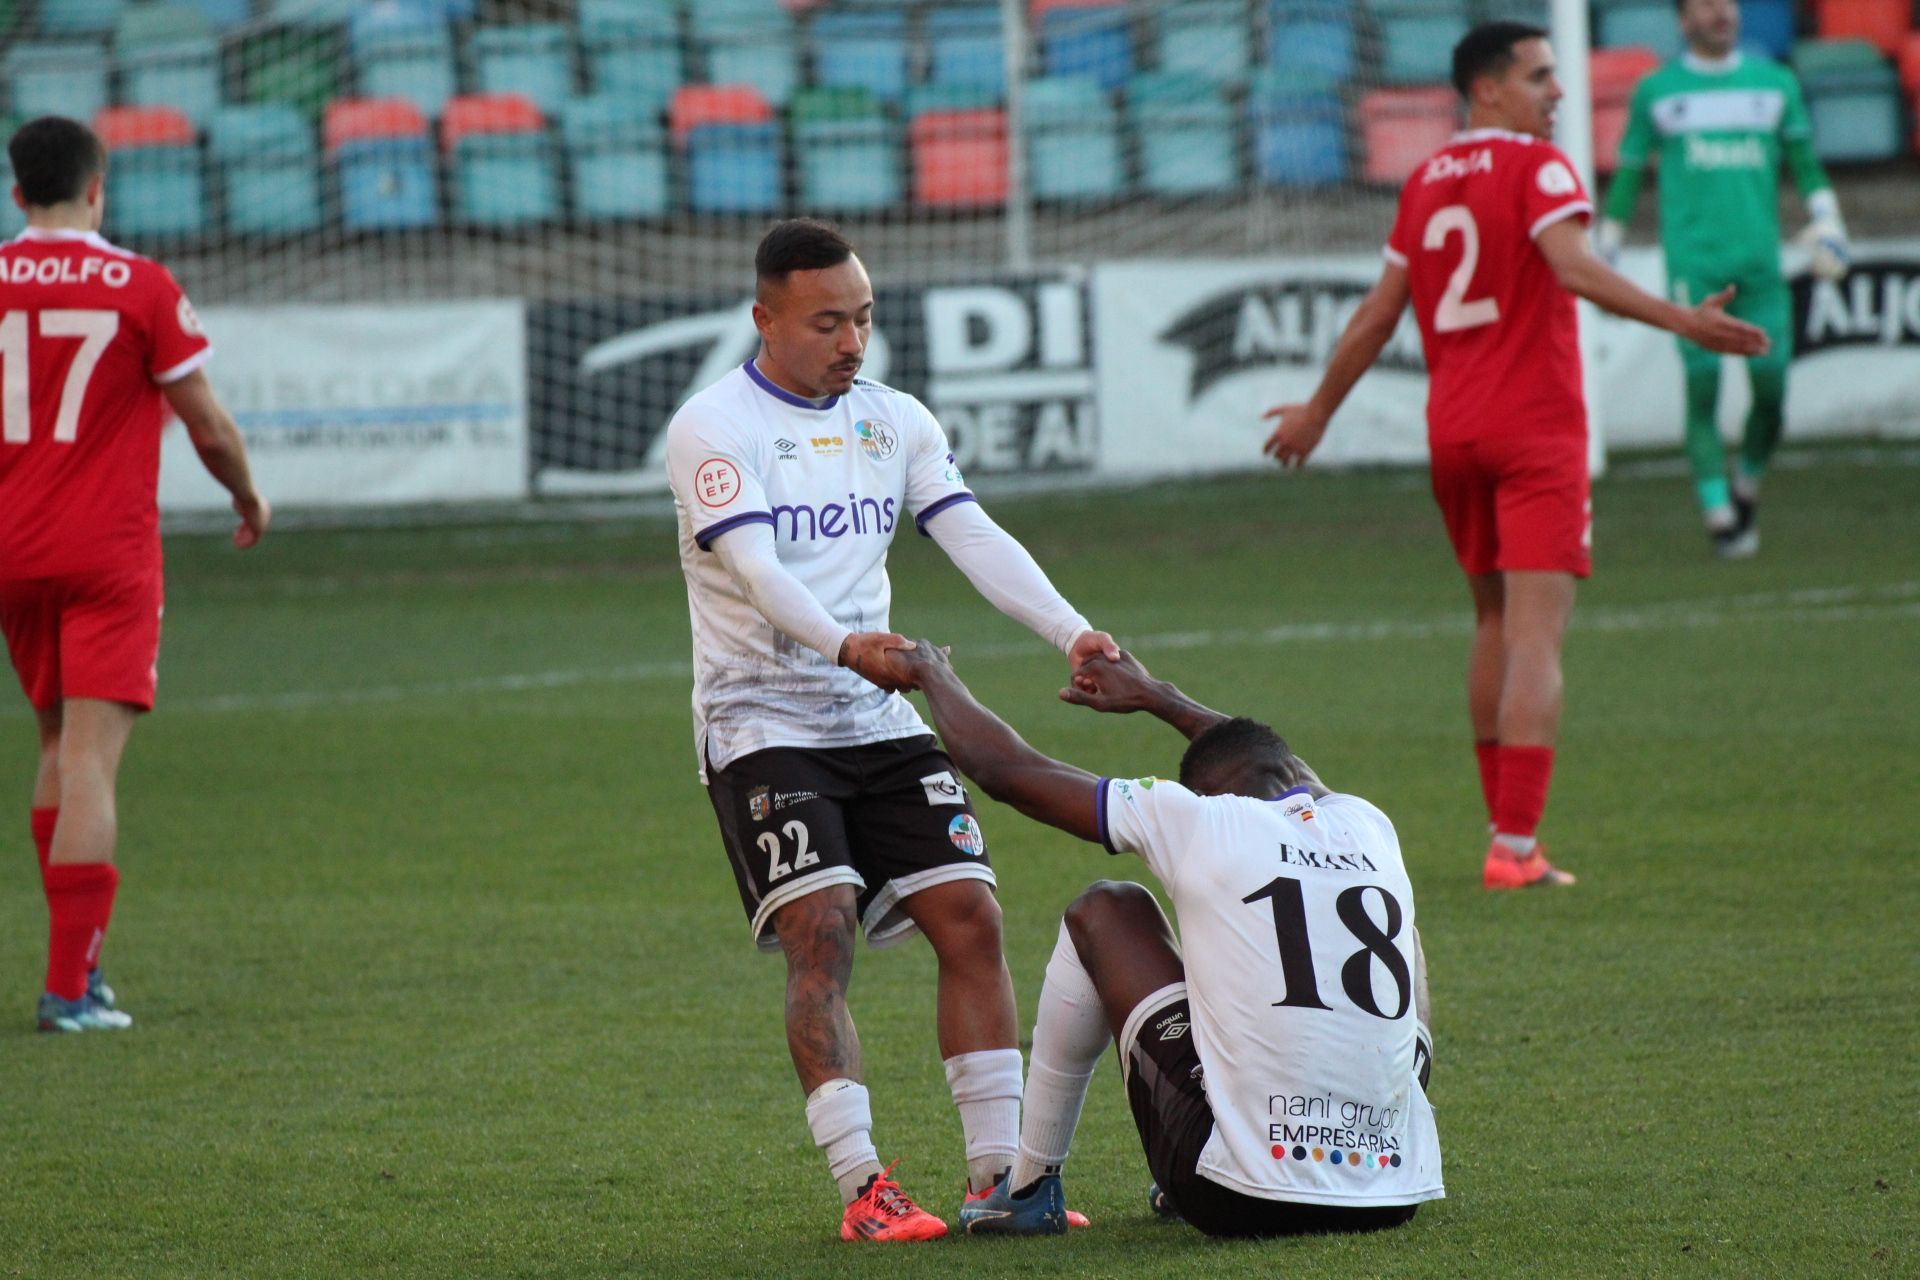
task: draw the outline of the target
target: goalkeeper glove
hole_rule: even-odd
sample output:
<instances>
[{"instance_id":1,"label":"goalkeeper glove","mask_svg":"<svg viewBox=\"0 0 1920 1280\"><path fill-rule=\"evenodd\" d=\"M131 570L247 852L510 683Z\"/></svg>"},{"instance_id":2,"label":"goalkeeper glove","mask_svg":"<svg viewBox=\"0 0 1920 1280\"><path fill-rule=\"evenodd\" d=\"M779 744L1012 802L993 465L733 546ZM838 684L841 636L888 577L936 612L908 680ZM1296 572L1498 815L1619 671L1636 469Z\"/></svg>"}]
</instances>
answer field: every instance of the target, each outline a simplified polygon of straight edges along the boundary
<instances>
[{"instance_id":1,"label":"goalkeeper glove","mask_svg":"<svg viewBox=\"0 0 1920 1280\"><path fill-rule=\"evenodd\" d=\"M1836 198L1832 190L1828 188L1813 193L1806 202L1813 219L1797 239L1797 243L1809 253L1809 272L1819 280L1836 281L1845 276L1851 264L1850 249Z\"/></svg>"}]
</instances>

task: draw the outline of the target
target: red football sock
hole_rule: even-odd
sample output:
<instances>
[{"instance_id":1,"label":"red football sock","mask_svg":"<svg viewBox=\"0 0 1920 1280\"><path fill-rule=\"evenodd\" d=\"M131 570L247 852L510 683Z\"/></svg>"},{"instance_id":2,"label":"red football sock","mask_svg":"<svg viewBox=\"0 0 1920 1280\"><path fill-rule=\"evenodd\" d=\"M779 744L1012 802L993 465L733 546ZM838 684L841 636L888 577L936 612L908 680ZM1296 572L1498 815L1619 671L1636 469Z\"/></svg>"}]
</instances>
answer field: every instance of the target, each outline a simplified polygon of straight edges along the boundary
<instances>
[{"instance_id":1,"label":"red football sock","mask_svg":"<svg viewBox=\"0 0 1920 1280\"><path fill-rule=\"evenodd\" d=\"M1498 742L1494 738L1475 741L1474 747L1483 794L1490 822L1493 818L1496 808L1498 773Z\"/></svg>"},{"instance_id":2,"label":"red football sock","mask_svg":"<svg viewBox=\"0 0 1920 1280\"><path fill-rule=\"evenodd\" d=\"M112 863L50 863L44 876L51 919L48 967L45 990L64 999L77 1000L85 993L88 973L95 965L111 913L120 874Z\"/></svg>"},{"instance_id":3,"label":"red football sock","mask_svg":"<svg viewBox=\"0 0 1920 1280\"><path fill-rule=\"evenodd\" d=\"M1546 803L1554 756L1553 747L1501 745L1496 750L1498 757L1498 776L1494 825L1497 834L1529 838L1533 836L1539 824Z\"/></svg>"},{"instance_id":4,"label":"red football sock","mask_svg":"<svg viewBox=\"0 0 1920 1280\"><path fill-rule=\"evenodd\" d=\"M44 885L45 876L50 856L53 835L59 811L57 807L40 807L32 809L30 814L32 836Z\"/></svg>"}]
</instances>

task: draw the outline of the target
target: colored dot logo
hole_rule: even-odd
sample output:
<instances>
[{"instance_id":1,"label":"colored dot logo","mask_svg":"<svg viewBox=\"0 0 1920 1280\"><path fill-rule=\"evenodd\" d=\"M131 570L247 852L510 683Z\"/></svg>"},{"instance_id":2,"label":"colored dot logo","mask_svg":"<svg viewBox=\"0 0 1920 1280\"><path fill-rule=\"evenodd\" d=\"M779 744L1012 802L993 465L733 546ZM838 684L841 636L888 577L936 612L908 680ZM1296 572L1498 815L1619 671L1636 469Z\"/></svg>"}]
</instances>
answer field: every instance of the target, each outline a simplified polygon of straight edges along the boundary
<instances>
[{"instance_id":1,"label":"colored dot logo","mask_svg":"<svg viewBox=\"0 0 1920 1280\"><path fill-rule=\"evenodd\" d=\"M1280 1145L1276 1145L1271 1148L1271 1157L1277 1160L1284 1160L1286 1157L1286 1148Z\"/></svg>"},{"instance_id":2,"label":"colored dot logo","mask_svg":"<svg viewBox=\"0 0 1920 1280\"><path fill-rule=\"evenodd\" d=\"M1292 1150L1293 1158L1297 1161L1304 1161L1307 1157L1307 1152L1304 1146L1296 1145Z\"/></svg>"},{"instance_id":3,"label":"colored dot logo","mask_svg":"<svg viewBox=\"0 0 1920 1280\"><path fill-rule=\"evenodd\" d=\"M1385 1155L1378 1156L1378 1165L1383 1168L1387 1167L1389 1163L1389 1157Z\"/></svg>"},{"instance_id":4,"label":"colored dot logo","mask_svg":"<svg viewBox=\"0 0 1920 1280\"><path fill-rule=\"evenodd\" d=\"M1326 1153L1324 1149L1319 1147L1311 1148L1311 1157L1316 1162L1322 1162L1326 1157Z\"/></svg>"},{"instance_id":5,"label":"colored dot logo","mask_svg":"<svg viewBox=\"0 0 1920 1280\"><path fill-rule=\"evenodd\" d=\"M1393 1154L1390 1160L1391 1165L1396 1168L1400 1167L1402 1163L1402 1157L1398 1154Z\"/></svg>"}]
</instances>

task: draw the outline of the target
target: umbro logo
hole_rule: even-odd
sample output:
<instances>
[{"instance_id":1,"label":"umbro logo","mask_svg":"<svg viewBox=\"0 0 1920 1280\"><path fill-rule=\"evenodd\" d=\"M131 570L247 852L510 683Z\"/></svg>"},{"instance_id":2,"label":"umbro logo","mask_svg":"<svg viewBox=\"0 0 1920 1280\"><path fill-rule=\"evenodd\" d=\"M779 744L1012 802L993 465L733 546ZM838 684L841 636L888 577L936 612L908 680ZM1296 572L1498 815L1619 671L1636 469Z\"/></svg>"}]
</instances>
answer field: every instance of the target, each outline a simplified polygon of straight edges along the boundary
<instances>
[{"instance_id":1,"label":"umbro logo","mask_svg":"<svg viewBox=\"0 0 1920 1280\"><path fill-rule=\"evenodd\" d=\"M777 457L781 460L795 460L797 456L796 451L798 444L783 437L774 441L777 452Z\"/></svg>"},{"instance_id":2,"label":"umbro logo","mask_svg":"<svg viewBox=\"0 0 1920 1280\"><path fill-rule=\"evenodd\" d=\"M1189 1025L1184 1016L1180 1014L1176 1014L1156 1025L1160 1033L1159 1040L1164 1041L1176 1040L1185 1036L1189 1029Z\"/></svg>"}]
</instances>

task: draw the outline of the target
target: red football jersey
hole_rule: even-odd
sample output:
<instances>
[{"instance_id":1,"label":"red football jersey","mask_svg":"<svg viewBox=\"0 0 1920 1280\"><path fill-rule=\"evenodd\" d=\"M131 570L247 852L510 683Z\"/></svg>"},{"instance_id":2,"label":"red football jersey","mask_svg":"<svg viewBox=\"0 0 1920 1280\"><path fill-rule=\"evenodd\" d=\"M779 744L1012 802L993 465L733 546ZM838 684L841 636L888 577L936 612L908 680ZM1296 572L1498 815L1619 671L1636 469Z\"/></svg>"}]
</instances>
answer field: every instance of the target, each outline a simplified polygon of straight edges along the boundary
<instances>
[{"instance_id":1,"label":"red football jersey","mask_svg":"<svg viewBox=\"0 0 1920 1280\"><path fill-rule=\"evenodd\" d=\"M1430 439L1456 441L1497 433L1585 434L1586 422L1574 296L1560 285L1533 239L1561 218L1591 216L1591 203L1566 156L1550 143L1520 134L1484 128L1458 135L1411 176L1402 190L1395 224L1385 251L1388 260L1405 267L1430 373L1428 416Z\"/></svg>"},{"instance_id":2,"label":"red football jersey","mask_svg":"<svg viewBox=\"0 0 1920 1280\"><path fill-rule=\"evenodd\" d=\"M31 228L0 247L0 578L19 579L159 563L157 493L161 431L168 417L161 387L200 368L212 348L180 287L162 265L111 245L97 234Z\"/></svg>"}]
</instances>

